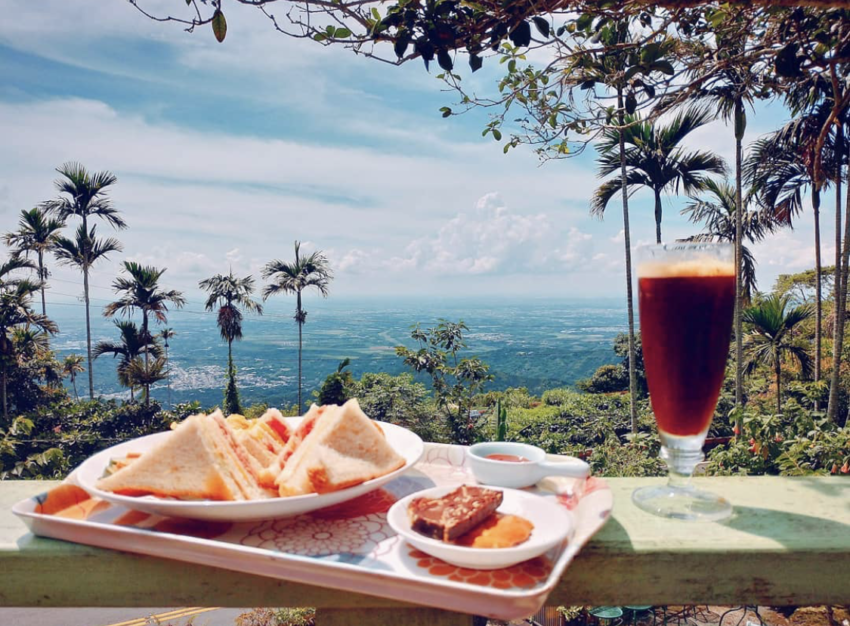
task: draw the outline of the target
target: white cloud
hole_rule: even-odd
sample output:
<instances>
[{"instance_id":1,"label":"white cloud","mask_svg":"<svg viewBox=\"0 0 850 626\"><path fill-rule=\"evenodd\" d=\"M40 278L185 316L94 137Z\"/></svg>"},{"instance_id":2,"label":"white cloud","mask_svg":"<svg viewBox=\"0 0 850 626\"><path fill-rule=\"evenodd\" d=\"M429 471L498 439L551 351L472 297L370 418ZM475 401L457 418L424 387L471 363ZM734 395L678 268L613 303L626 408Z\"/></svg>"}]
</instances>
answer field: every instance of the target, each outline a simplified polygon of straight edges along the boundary
<instances>
[{"instance_id":1,"label":"white cloud","mask_svg":"<svg viewBox=\"0 0 850 626\"><path fill-rule=\"evenodd\" d=\"M479 199L471 211L462 212L443 225L435 235L416 239L406 248L405 263L394 261L393 265L407 269L412 266L437 274L485 274L499 272L506 274L516 274L528 271L550 272L581 267L592 257L592 236L571 225L563 235L546 213L525 215L511 211L498 193L488 193Z\"/></svg>"},{"instance_id":2,"label":"white cloud","mask_svg":"<svg viewBox=\"0 0 850 626\"><path fill-rule=\"evenodd\" d=\"M280 139L206 133L123 114L99 100L64 99L22 104L0 102L0 132L5 140L0 165L8 176L0 202L0 229L11 229L17 220L17 207L32 206L55 195L53 168L70 159L81 161L92 170L109 169L119 175L112 196L131 227L119 233L128 257L168 266L177 288L194 289L200 271L256 271L270 258L290 256L293 239L312 242L315 248L339 250L340 273L383 270L387 263L400 270L415 268L444 271L456 264L463 273L490 273L524 260L527 249L532 251L529 262L570 257L577 242L552 238L552 214L562 221L582 219L585 211L557 208L567 202L580 207L592 184L579 166L539 168L531 155L504 158L486 144L472 148L444 141L439 158L416 154L394 155L374 148L319 145ZM524 214L511 212L503 205L509 202L548 209L546 213ZM506 200L485 196L473 211L461 211L488 189L499 188ZM100 269L106 275L115 271L121 255L117 255ZM437 232L432 242L416 233Z\"/></svg>"},{"instance_id":3,"label":"white cloud","mask_svg":"<svg viewBox=\"0 0 850 626\"><path fill-rule=\"evenodd\" d=\"M814 268L815 258L814 233L813 229L805 229L809 232L791 231L786 229L775 234L763 242L751 246L760 270L759 274L774 276L781 273L792 273ZM825 266L834 264L835 246L827 236L833 233L821 232L822 244L821 253L822 263ZM765 289L769 288L770 284L760 284L760 288ZM804 238L806 234L810 235L808 239Z\"/></svg>"},{"instance_id":4,"label":"white cloud","mask_svg":"<svg viewBox=\"0 0 850 626\"><path fill-rule=\"evenodd\" d=\"M279 36L259 12L239 5L227 11L229 30L225 44L218 45L207 28L190 35L176 25L153 23L124 2L41 0L8 0L0 44L63 64L70 84L82 77L78 91L57 83L47 93L80 93L93 75L103 84L134 85L155 95L137 102L127 94L98 91L103 100L72 98L36 99L17 83L5 86L17 103L0 101L0 131L4 142L0 157L0 232L13 228L21 210L53 196L53 168L72 158L94 170L108 169L120 175L113 196L131 228L118 234L127 251L96 268L92 281L105 297L122 257L168 267L168 286L194 291L200 278L219 272L257 273L268 259L291 257L293 239L327 252L337 275L334 292L407 291L448 287L462 294L483 287L501 290L503 279L514 293L538 291L541 284L580 293L620 293L619 284L605 279L606 272L622 272L622 232L615 212L601 224L587 217L588 201L596 185L591 155L539 167L531 150L516 150L504 158L492 140L481 139L476 116L440 120L436 108L451 101L418 63L395 69L354 55L349 51ZM772 240L756 252L768 274L811 266L811 236L803 229ZM733 145L728 127L717 121L689 138L689 147L715 150L730 158ZM649 194L638 193L632 205L633 239L654 241ZM488 61L482 71L464 78L474 89L491 90L501 69ZM665 201L664 233L666 238L694 232ZM55 292L75 293L78 273L57 267ZM143 0L155 14L182 10L174 0ZM770 128L776 119L751 116L748 139ZM75 74L82 67L97 73Z\"/></svg>"}]
</instances>

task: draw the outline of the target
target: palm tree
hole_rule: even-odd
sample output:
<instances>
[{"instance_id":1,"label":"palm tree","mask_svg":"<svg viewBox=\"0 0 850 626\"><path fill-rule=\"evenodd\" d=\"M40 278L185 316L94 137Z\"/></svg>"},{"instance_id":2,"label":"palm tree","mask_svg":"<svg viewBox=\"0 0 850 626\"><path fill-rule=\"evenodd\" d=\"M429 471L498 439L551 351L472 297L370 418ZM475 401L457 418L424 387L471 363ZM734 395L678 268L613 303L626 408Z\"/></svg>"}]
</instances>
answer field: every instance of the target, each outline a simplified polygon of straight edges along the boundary
<instances>
[{"instance_id":1,"label":"palm tree","mask_svg":"<svg viewBox=\"0 0 850 626\"><path fill-rule=\"evenodd\" d=\"M163 340L163 347L165 351L165 369L168 392L168 406L172 407L171 398L170 375L170 369L168 366L168 350L170 346L169 340L175 336L176 332L171 328L165 328L159 333L159 337Z\"/></svg>"},{"instance_id":2,"label":"palm tree","mask_svg":"<svg viewBox=\"0 0 850 626\"><path fill-rule=\"evenodd\" d=\"M159 287L159 280L167 269L158 269L151 266L144 266L132 261L124 261L124 270L129 276L119 277L113 282L113 288L120 296L118 300L105 306L102 314L106 317L112 317L118 313L128 316L137 309L142 313L142 322L141 333L146 336L150 335L149 328L149 318L152 314L158 323L167 323L168 303L172 304L178 309L183 307L186 301L181 292L174 290L164 290ZM146 351L144 357L145 364L148 365L148 356ZM146 398L150 391L149 387L145 387Z\"/></svg>"},{"instance_id":3,"label":"palm tree","mask_svg":"<svg viewBox=\"0 0 850 626\"><path fill-rule=\"evenodd\" d=\"M83 364L84 358L80 355L72 354L64 358L62 372L64 377L70 377L75 395L75 399L79 400L76 385L76 375L85 371Z\"/></svg>"},{"instance_id":4,"label":"palm tree","mask_svg":"<svg viewBox=\"0 0 850 626\"><path fill-rule=\"evenodd\" d=\"M32 328L46 333L55 334L58 330L57 325L44 315L34 313L31 308L32 297L40 288L40 282L14 277L11 273L23 269L35 269L34 265L25 259L12 257L0 266L0 395L2 403L4 423L8 422L7 388L9 369L17 360L17 346L15 340L15 331L21 327Z\"/></svg>"},{"instance_id":5,"label":"palm tree","mask_svg":"<svg viewBox=\"0 0 850 626\"><path fill-rule=\"evenodd\" d=\"M55 170L62 176L53 183L60 194L59 198L42 203L41 208L64 221L73 216L82 219L82 233L94 233L94 226L89 230L89 218L99 218L117 230L127 228L127 224L112 205L108 195L110 187L119 180L110 172L90 172L80 163L68 162ZM89 374L89 397L94 399L94 373L92 369L91 348L91 325L89 321L89 270L92 264L82 265L75 263L83 271L83 293L86 304L86 352L88 356ZM118 242L111 238L104 242Z\"/></svg>"},{"instance_id":6,"label":"palm tree","mask_svg":"<svg viewBox=\"0 0 850 626\"><path fill-rule=\"evenodd\" d=\"M110 354L115 358L121 357L117 369L118 379L120 384L130 389L130 400L133 401L135 388L140 382L131 375L130 365L136 359L148 354L158 360L161 356L161 348L150 334L142 331L134 322L127 320L115 320L115 326L120 330L120 338L118 342L110 341L101 341L96 344L93 353L95 359L106 354Z\"/></svg>"},{"instance_id":7,"label":"palm tree","mask_svg":"<svg viewBox=\"0 0 850 626\"><path fill-rule=\"evenodd\" d=\"M746 359L745 371L750 374L759 364L774 368L777 391L777 413L781 413L782 402L781 393L781 366L783 361L797 363L805 377L811 373L811 361L808 346L794 338L794 330L802 323L812 317L811 305L804 304L788 310L789 298L772 295L763 301L745 310L743 314L743 320L749 327L749 333L745 336L744 347Z\"/></svg>"},{"instance_id":8,"label":"palm tree","mask_svg":"<svg viewBox=\"0 0 850 626\"><path fill-rule=\"evenodd\" d=\"M821 195L825 184L815 184L813 152L820 129L820 119L826 114L821 106L817 111L804 115L789 122L778 131L756 141L744 167L745 176L749 180L758 201L764 208L773 212L777 220L791 225L795 216L802 212L804 192L811 187L814 223L816 292L815 299L815 344L814 379L819 382L821 375L822 312L822 266L820 224ZM829 153L824 160L827 171L832 171L833 154Z\"/></svg>"},{"instance_id":9,"label":"palm tree","mask_svg":"<svg viewBox=\"0 0 850 626\"><path fill-rule=\"evenodd\" d=\"M574 77L585 85L590 81L604 84L616 91L617 100L618 146L618 155L620 166L621 188L627 187L627 167L625 155L625 137L624 133L625 119L624 89L628 86L629 81L624 74L628 65L628 55L624 52L615 52L596 59ZM628 194L621 194L623 217L624 251L625 257L628 334L628 363L631 431L637 433L637 384L633 290L631 251L631 237ZM629 20L623 20L612 24L608 32L607 45L623 44L632 41L631 24Z\"/></svg>"},{"instance_id":10,"label":"palm tree","mask_svg":"<svg viewBox=\"0 0 850 626\"><path fill-rule=\"evenodd\" d=\"M54 183L61 197L45 202L40 207L66 222L72 215L82 219L82 231L88 238L88 233L92 234L91 239L94 244L94 227L89 229L88 222L90 217L103 220L116 229L124 229L127 225L113 206L108 196L109 188L117 182L117 176L107 171L90 173L81 163L67 162L56 170L62 176ZM72 262L83 271L86 318L88 371L90 399L94 398L89 301L89 271L96 258L83 264ZM102 243L118 244L114 250L120 250L117 240L110 238ZM63 257L67 262L67 254ZM78 242L83 241L77 236Z\"/></svg>"},{"instance_id":11,"label":"palm tree","mask_svg":"<svg viewBox=\"0 0 850 626\"><path fill-rule=\"evenodd\" d=\"M707 173L725 174L725 165L720 157L708 151L685 152L680 144L690 133L711 121L712 117L705 109L691 108L684 112L677 114L668 125L660 126L626 114L623 138L625 144L626 178L626 190L629 194L639 187L647 187L653 190L655 198L656 241L660 244L662 214L661 195L665 192L679 193L680 187L686 194L692 194L704 188ZM599 176L604 177L622 170L618 150L620 143L620 132L607 129L599 146ZM602 218L609 201L624 188L622 177L614 177L602 184L595 193L591 203L591 213Z\"/></svg>"},{"instance_id":12,"label":"palm tree","mask_svg":"<svg viewBox=\"0 0 850 626\"><path fill-rule=\"evenodd\" d=\"M761 76L748 65L737 60L747 50L748 40L740 37L741 29L733 26L733 35L729 36L719 29L715 29L714 48L706 50L698 48L697 53L701 58L707 51L715 59L728 61L728 65L700 86L691 97L693 101L705 103L727 123L732 121L735 141L735 179L733 211L734 237L726 241L735 241L736 294L734 320L736 367L736 406L743 406L743 344L742 313L745 299L749 300L752 285L746 274L748 265L752 269L752 257L746 258L743 240L747 237L744 223L745 217L745 202L742 191L742 172L743 150L742 145L747 123L746 104L752 106L755 94L764 95L764 86L760 87ZM698 69L694 78L700 78ZM698 63L697 68L702 68L704 64ZM740 422L737 431L741 432ZM744 298L744 289L748 292Z\"/></svg>"},{"instance_id":13,"label":"palm tree","mask_svg":"<svg viewBox=\"0 0 850 626\"><path fill-rule=\"evenodd\" d=\"M738 231L744 239L753 243L761 241L778 227L771 212L745 209L741 220L737 214L737 190L726 182L719 182L713 179L707 179L704 189L712 198L707 200L695 198L680 212L692 222L704 224L705 232L689 237L686 241L710 241L735 242ZM756 288L756 262L750 250L742 244L741 248L741 260L742 303L748 304ZM750 203L750 197L744 197L742 206L747 207Z\"/></svg>"},{"instance_id":14,"label":"palm tree","mask_svg":"<svg viewBox=\"0 0 850 626\"><path fill-rule=\"evenodd\" d=\"M118 230L128 227L108 197L109 188L117 182L117 177L108 171L89 173L83 165L69 161L56 170L62 177L56 180L54 184L60 194L66 194L54 200L44 202L40 207L49 212L53 213L60 219L65 221L72 216L80 217L87 231L89 216L102 219Z\"/></svg>"},{"instance_id":15,"label":"palm tree","mask_svg":"<svg viewBox=\"0 0 850 626\"><path fill-rule=\"evenodd\" d=\"M134 385L141 386L144 390L144 396L145 406L150 406L150 387L154 384L167 378L167 361L161 356L149 361L140 357L133 358L127 365L124 374L128 381Z\"/></svg>"},{"instance_id":16,"label":"palm tree","mask_svg":"<svg viewBox=\"0 0 850 626\"><path fill-rule=\"evenodd\" d=\"M295 294L297 299L294 319L298 325L299 335L298 364L298 403L299 411L303 409L302 400L302 366L303 326L306 321L307 313L302 306L302 293L305 289L314 288L324 297L328 297L328 288L333 276L326 256L320 251L316 251L306 256L301 256L299 240L294 242L295 258L292 263L279 260L270 261L263 269L263 278L273 281L263 289L263 300L275 294Z\"/></svg>"},{"instance_id":17,"label":"palm tree","mask_svg":"<svg viewBox=\"0 0 850 626\"><path fill-rule=\"evenodd\" d=\"M46 315L46 301L45 297L46 279L50 275L44 263L44 254L53 250L59 232L64 225L62 220L49 218L41 208L34 208L28 211L22 209L18 232L7 233L4 237L4 242L11 247L14 255L28 257L33 252L37 258L37 274L41 284L42 315Z\"/></svg>"},{"instance_id":18,"label":"palm tree","mask_svg":"<svg viewBox=\"0 0 850 626\"><path fill-rule=\"evenodd\" d=\"M64 237L57 238L55 252L57 259L62 263L76 267L84 274L84 290L87 342L88 372L90 399L94 399L93 375L90 318L90 304L88 282L89 272L96 262L107 257L111 252L118 252L122 250L122 246L118 240L114 238L97 239L96 234L96 226L92 226L89 232L81 223L76 232L74 240Z\"/></svg>"},{"instance_id":19,"label":"palm tree","mask_svg":"<svg viewBox=\"0 0 850 626\"><path fill-rule=\"evenodd\" d=\"M212 311L218 306L217 321L222 339L228 343L228 365L224 407L228 414L241 412L236 383L236 373L232 358L232 342L242 338L242 314L241 309L261 315L263 310L261 304L250 297L256 287L251 275L241 278L234 276L232 269L228 275L219 274L199 282L199 287L209 293L205 306L206 311Z\"/></svg>"}]
</instances>

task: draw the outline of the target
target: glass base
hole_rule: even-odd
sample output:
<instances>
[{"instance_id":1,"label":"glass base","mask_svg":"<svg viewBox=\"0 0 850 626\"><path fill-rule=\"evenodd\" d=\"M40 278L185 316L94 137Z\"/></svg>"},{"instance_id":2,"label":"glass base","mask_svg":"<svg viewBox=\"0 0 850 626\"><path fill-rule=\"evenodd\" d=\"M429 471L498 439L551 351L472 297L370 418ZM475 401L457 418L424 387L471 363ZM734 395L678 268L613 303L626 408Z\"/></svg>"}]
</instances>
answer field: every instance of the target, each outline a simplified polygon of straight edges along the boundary
<instances>
[{"instance_id":1,"label":"glass base","mask_svg":"<svg viewBox=\"0 0 850 626\"><path fill-rule=\"evenodd\" d=\"M690 521L703 521L707 522L723 520L731 516L733 510L731 504L725 499L712 493L696 489L689 486L676 486L668 485L646 487L633 491L632 500L636 506L649 513L662 517Z\"/></svg>"}]
</instances>

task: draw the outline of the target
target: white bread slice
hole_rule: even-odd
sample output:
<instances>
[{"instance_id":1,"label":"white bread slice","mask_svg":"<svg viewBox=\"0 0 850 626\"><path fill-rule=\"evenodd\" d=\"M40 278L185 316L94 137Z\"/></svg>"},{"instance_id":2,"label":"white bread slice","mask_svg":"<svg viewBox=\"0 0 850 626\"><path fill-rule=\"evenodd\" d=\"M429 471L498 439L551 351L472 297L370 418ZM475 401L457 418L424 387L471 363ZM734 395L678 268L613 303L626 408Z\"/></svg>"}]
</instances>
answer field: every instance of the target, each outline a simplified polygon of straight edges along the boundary
<instances>
[{"instance_id":1,"label":"white bread slice","mask_svg":"<svg viewBox=\"0 0 850 626\"><path fill-rule=\"evenodd\" d=\"M316 426L323 414L338 409L338 405L329 405L319 406L312 404L310 408L288 440L274 462L259 473L259 482L264 488L275 489L275 482L288 460L295 452L300 445Z\"/></svg>"},{"instance_id":2,"label":"white bread slice","mask_svg":"<svg viewBox=\"0 0 850 626\"><path fill-rule=\"evenodd\" d=\"M285 419L279 410L275 408L269 408L256 422L267 430L278 443L281 448L286 444L293 434Z\"/></svg>"},{"instance_id":3,"label":"white bread slice","mask_svg":"<svg viewBox=\"0 0 850 626\"><path fill-rule=\"evenodd\" d=\"M210 429L215 433L214 438L219 442L219 450L228 460L228 467L231 471L231 475L239 484L246 499L258 499L270 496L259 486L257 478L262 467L238 440L234 431L229 427L220 410L216 410L215 412L207 416L207 427L211 424L215 427Z\"/></svg>"},{"instance_id":4,"label":"white bread slice","mask_svg":"<svg viewBox=\"0 0 850 626\"><path fill-rule=\"evenodd\" d=\"M366 416L355 399L351 399L342 406L324 411L317 423L289 459L275 482L281 496L299 495L316 492L325 493L350 487L387 474L403 466L405 461L387 442L380 427Z\"/></svg>"},{"instance_id":5,"label":"white bread slice","mask_svg":"<svg viewBox=\"0 0 850 626\"><path fill-rule=\"evenodd\" d=\"M132 496L151 495L185 499L238 500L267 497L243 465L224 429L229 430L220 413L211 416L195 415L186 419L162 442L145 453L132 464L97 482L99 489Z\"/></svg>"},{"instance_id":6,"label":"white bread slice","mask_svg":"<svg viewBox=\"0 0 850 626\"><path fill-rule=\"evenodd\" d=\"M246 449L250 456L248 464L257 479L263 470L273 464L285 445L292 433L281 413L276 409L268 409L259 419L248 419L238 414L232 414L226 418L226 423L230 426L237 441Z\"/></svg>"}]
</instances>

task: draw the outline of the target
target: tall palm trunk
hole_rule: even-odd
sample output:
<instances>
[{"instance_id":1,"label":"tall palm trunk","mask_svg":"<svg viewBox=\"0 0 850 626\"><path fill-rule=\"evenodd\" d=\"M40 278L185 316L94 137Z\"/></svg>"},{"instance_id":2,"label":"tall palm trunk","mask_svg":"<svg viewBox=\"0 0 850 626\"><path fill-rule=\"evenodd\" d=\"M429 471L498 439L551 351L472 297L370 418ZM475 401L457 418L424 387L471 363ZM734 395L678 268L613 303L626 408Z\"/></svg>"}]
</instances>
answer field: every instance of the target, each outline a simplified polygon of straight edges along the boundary
<instances>
[{"instance_id":1,"label":"tall palm trunk","mask_svg":"<svg viewBox=\"0 0 850 626\"><path fill-rule=\"evenodd\" d=\"M297 319L299 334L298 359L298 408L299 414L301 414L302 408L302 337L303 317L301 296L301 292L297 291Z\"/></svg>"},{"instance_id":2,"label":"tall palm trunk","mask_svg":"<svg viewBox=\"0 0 850 626\"><path fill-rule=\"evenodd\" d=\"M662 213L661 194L659 189L655 189L655 210L656 232L656 244L662 244L661 227Z\"/></svg>"},{"instance_id":3,"label":"tall palm trunk","mask_svg":"<svg viewBox=\"0 0 850 626\"><path fill-rule=\"evenodd\" d=\"M775 370L777 393L777 414L781 414L782 410L781 381L781 366L780 355L777 349L777 353L775 356Z\"/></svg>"},{"instance_id":4,"label":"tall palm trunk","mask_svg":"<svg viewBox=\"0 0 850 626\"><path fill-rule=\"evenodd\" d=\"M734 319L735 347L735 390L736 406L743 407L743 336L742 323L743 299L742 252L742 216L743 212L742 197L742 144L745 128L745 112L740 97L735 104L735 128L736 150L735 156L736 180L735 237L735 259L736 287ZM740 414L736 421L736 433L742 432L742 422Z\"/></svg>"},{"instance_id":5,"label":"tall palm trunk","mask_svg":"<svg viewBox=\"0 0 850 626\"><path fill-rule=\"evenodd\" d=\"M142 311L143 318L142 327L142 336L145 343L144 354L144 362L146 374L147 376L149 363L148 354L149 349L148 342L148 316L146 311ZM149 406L150 388L150 384L145 384L143 387L145 395L145 400L146 406Z\"/></svg>"},{"instance_id":6,"label":"tall palm trunk","mask_svg":"<svg viewBox=\"0 0 850 626\"><path fill-rule=\"evenodd\" d=\"M7 395L7 370L6 365L4 362L2 373L2 401L3 411L4 425L8 425L8 418Z\"/></svg>"},{"instance_id":7,"label":"tall palm trunk","mask_svg":"<svg viewBox=\"0 0 850 626\"><path fill-rule=\"evenodd\" d=\"M630 243L630 229L628 199L626 191L627 175L625 153L625 141L622 126L624 125L622 87L618 87L617 95L618 99L618 122L620 126L619 135L620 160L621 170L625 256L628 324L628 358L631 432L637 433L637 421L636 402L637 390L635 364L636 359L635 352L634 312L632 278L632 269Z\"/></svg>"},{"instance_id":8,"label":"tall palm trunk","mask_svg":"<svg viewBox=\"0 0 850 626\"><path fill-rule=\"evenodd\" d=\"M166 338L165 343L165 348L166 370L167 391L168 405L170 409L172 404L171 401L170 372L168 352L168 344Z\"/></svg>"},{"instance_id":9,"label":"tall palm trunk","mask_svg":"<svg viewBox=\"0 0 850 626\"><path fill-rule=\"evenodd\" d=\"M228 339L228 365L229 371L232 371L232 339Z\"/></svg>"},{"instance_id":10,"label":"tall palm trunk","mask_svg":"<svg viewBox=\"0 0 850 626\"><path fill-rule=\"evenodd\" d=\"M86 265L83 270L84 278L84 298L85 304L86 326L87 355L88 365L88 372L90 399L94 400L93 375L93 365L91 339L90 316L89 281L89 269Z\"/></svg>"},{"instance_id":11,"label":"tall palm trunk","mask_svg":"<svg viewBox=\"0 0 850 626\"><path fill-rule=\"evenodd\" d=\"M79 398L76 386L75 376L72 375L71 377L72 385L74 390L75 396L75 398L78 402Z\"/></svg>"},{"instance_id":12,"label":"tall palm trunk","mask_svg":"<svg viewBox=\"0 0 850 626\"><path fill-rule=\"evenodd\" d=\"M45 282L45 273L43 259L43 252L40 250L38 253L38 268L39 278L41 282L41 286L40 291L41 291L42 309L42 314L46 316Z\"/></svg>"},{"instance_id":13,"label":"tall palm trunk","mask_svg":"<svg viewBox=\"0 0 850 626\"><path fill-rule=\"evenodd\" d=\"M849 181L845 200L844 237L842 254L838 264L841 268L841 273L835 275L841 279L836 282L835 295L836 302L835 341L833 348L833 369L830 388L830 393L827 411L827 416L837 423L841 420L838 412L840 373L843 349L846 318L846 307L848 288L848 278L850 278L850 183ZM848 176L850 179L850 166L848 166ZM836 218L837 225L840 218ZM841 178L839 174L839 186Z\"/></svg>"},{"instance_id":14,"label":"tall palm trunk","mask_svg":"<svg viewBox=\"0 0 850 626\"><path fill-rule=\"evenodd\" d=\"M89 285L89 259L87 257L83 269L84 281L84 294L86 321L87 353L90 400L94 400L93 373L93 364L91 342ZM82 225L87 237L89 232L87 228L87 217L85 213L82 214ZM85 250L86 257L90 255L90 250Z\"/></svg>"},{"instance_id":15,"label":"tall palm trunk","mask_svg":"<svg viewBox=\"0 0 850 626\"><path fill-rule=\"evenodd\" d=\"M815 367L814 378L815 382L819 381L821 377L821 345L822 299L822 282L821 269L822 265L821 252L820 223L820 216L819 216L821 200L819 186L816 184L814 188L812 198L814 217L816 268L816 307L815 350ZM818 409L817 403L815 403L815 409Z\"/></svg>"}]
</instances>

